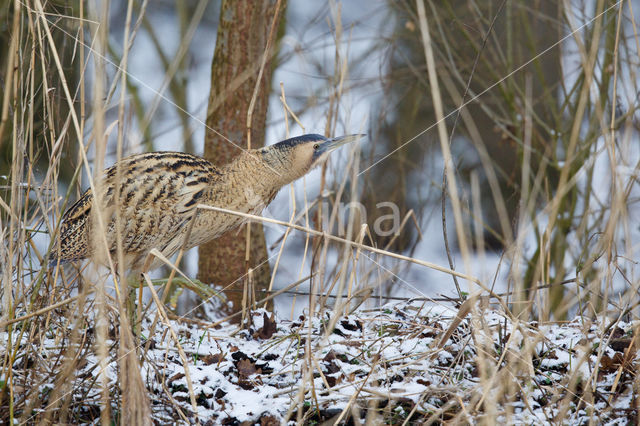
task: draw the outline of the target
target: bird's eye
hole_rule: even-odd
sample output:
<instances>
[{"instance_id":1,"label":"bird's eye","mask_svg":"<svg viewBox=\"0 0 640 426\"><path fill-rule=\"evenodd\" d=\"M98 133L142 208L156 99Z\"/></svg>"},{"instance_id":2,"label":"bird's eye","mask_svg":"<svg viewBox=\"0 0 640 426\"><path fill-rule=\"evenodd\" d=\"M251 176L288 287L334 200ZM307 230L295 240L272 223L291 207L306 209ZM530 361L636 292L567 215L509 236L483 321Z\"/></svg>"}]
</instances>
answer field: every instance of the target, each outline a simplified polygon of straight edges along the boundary
<instances>
[{"instance_id":1,"label":"bird's eye","mask_svg":"<svg viewBox=\"0 0 640 426\"><path fill-rule=\"evenodd\" d=\"M313 147L314 150L318 150L320 146L319 144L314 144Z\"/></svg>"}]
</instances>

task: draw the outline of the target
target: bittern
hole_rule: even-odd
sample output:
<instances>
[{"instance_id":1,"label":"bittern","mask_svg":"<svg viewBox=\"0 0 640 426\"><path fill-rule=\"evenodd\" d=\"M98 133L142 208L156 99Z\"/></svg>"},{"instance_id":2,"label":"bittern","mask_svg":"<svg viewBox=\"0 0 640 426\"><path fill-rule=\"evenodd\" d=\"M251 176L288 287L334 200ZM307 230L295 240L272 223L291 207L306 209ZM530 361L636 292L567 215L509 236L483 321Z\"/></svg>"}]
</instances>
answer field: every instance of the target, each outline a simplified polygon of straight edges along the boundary
<instances>
[{"instance_id":1,"label":"bittern","mask_svg":"<svg viewBox=\"0 0 640 426\"><path fill-rule=\"evenodd\" d=\"M156 249L168 258L182 248L188 249L207 242L240 225L243 221L243 217L197 208L198 203L258 215L271 202L282 187L296 180L324 161L332 151L349 142L359 139L362 135L349 135L329 139L317 134L308 134L282 141L270 146L244 151L228 164L218 167L198 156L177 152L156 152L133 155L119 161L104 172L104 177L96 186L100 194L98 203L90 189L64 213L57 245L50 259L50 265L91 258L103 264L105 259L98 256L97 244L102 244L112 254L116 254L118 226L124 257L124 267L133 274L139 272L151 250ZM106 243L98 235L97 219L92 209L100 209L106 235ZM154 258L148 269L160 267L163 260Z\"/></svg>"}]
</instances>

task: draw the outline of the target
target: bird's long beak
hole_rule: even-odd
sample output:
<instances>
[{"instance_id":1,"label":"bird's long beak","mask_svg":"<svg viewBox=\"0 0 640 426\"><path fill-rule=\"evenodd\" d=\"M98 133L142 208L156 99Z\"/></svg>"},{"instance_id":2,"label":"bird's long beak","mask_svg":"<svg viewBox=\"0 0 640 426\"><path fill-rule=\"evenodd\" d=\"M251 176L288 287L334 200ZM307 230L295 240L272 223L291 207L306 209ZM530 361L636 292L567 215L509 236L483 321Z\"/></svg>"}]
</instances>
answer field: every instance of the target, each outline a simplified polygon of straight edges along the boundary
<instances>
[{"instance_id":1,"label":"bird's long beak","mask_svg":"<svg viewBox=\"0 0 640 426\"><path fill-rule=\"evenodd\" d=\"M354 134L350 135L347 135L331 138L326 141L322 143L324 152L330 152L338 148L343 145L360 139L367 135L364 134Z\"/></svg>"}]
</instances>

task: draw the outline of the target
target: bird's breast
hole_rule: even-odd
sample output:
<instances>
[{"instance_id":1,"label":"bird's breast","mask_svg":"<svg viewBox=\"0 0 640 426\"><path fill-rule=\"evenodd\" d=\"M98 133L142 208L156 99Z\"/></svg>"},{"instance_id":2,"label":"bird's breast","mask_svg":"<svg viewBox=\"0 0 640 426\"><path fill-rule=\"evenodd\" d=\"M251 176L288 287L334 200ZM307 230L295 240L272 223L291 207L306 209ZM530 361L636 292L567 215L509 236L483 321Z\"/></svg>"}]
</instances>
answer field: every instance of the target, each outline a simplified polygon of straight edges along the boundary
<instances>
[{"instance_id":1,"label":"bird's breast","mask_svg":"<svg viewBox=\"0 0 640 426\"><path fill-rule=\"evenodd\" d=\"M193 220L195 221L191 234L188 240L188 246L193 247L210 241L220 236L226 232L231 231L247 221L245 217L199 208ZM265 199L265 195L250 186L246 186L238 191L231 192L235 196L230 196L230 192L224 191L220 193L216 191L200 203L202 204L254 215L260 215L268 203L272 200L274 195L268 194L268 198Z\"/></svg>"}]
</instances>

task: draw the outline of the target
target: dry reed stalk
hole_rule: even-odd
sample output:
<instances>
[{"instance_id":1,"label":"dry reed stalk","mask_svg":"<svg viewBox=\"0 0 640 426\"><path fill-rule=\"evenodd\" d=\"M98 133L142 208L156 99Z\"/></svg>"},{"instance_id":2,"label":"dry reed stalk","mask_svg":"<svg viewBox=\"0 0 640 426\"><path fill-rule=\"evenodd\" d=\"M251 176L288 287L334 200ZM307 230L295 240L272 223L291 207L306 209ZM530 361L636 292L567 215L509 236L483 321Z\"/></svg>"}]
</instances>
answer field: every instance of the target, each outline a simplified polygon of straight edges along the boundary
<instances>
[{"instance_id":1,"label":"dry reed stalk","mask_svg":"<svg viewBox=\"0 0 640 426\"><path fill-rule=\"evenodd\" d=\"M431 90L436 116L438 133L445 166L445 173L447 177L448 186L448 190L451 195L451 202L453 207L456 230L459 244L465 268L465 272L469 275L470 269L469 258L470 254L469 247L466 238L465 226L462 217L462 211L460 205L460 199L458 193L457 181L453 169L454 166L445 125L442 101L435 64L429 31L428 23L423 2L419 0L416 1L423 46L424 47Z\"/></svg>"},{"instance_id":2,"label":"dry reed stalk","mask_svg":"<svg viewBox=\"0 0 640 426\"><path fill-rule=\"evenodd\" d=\"M253 112L260 88L262 77L267 60L270 55L271 45L275 37L277 24L281 5L281 0L277 0L274 11L268 37L267 38L266 43L255 84L253 93L248 107L246 123L247 135L247 149L251 150L251 136ZM245 268L249 271L251 271L250 265L251 245L251 226L246 226L245 241ZM242 302L243 306L242 311L245 312L245 297ZM252 278L252 272L247 275ZM245 316L243 313L243 320Z\"/></svg>"},{"instance_id":3,"label":"dry reed stalk","mask_svg":"<svg viewBox=\"0 0 640 426\"><path fill-rule=\"evenodd\" d=\"M295 121L301 126L304 134L304 128L301 124L298 118L290 109L286 102L285 90L284 89L284 84L280 82L281 92L280 100L283 105L285 122L285 137L287 140L290 136L290 132L288 119L288 115L291 114ZM289 233L290 228L287 228L281 240L280 248L272 271L270 282L268 288L268 292L272 291L275 278L285 246ZM296 215L296 207L294 187L293 183L289 185L290 187L290 194L292 206L291 212L290 223L293 223ZM292 307L292 313L295 306L295 298ZM265 304L262 308L266 309L267 305ZM306 249L303 256L306 257ZM247 238L247 243L250 241Z\"/></svg>"},{"instance_id":4,"label":"dry reed stalk","mask_svg":"<svg viewBox=\"0 0 640 426\"><path fill-rule=\"evenodd\" d=\"M329 98L329 103L326 115L325 129L324 134L328 136L335 133L335 128L337 123L339 111L338 107L343 91L343 84L345 76L348 72L346 58L343 58L341 51L343 28L342 29L341 4L330 3L331 19L334 25L333 31L335 40L334 67L331 84ZM317 279L313 280L314 285L319 285L324 291L328 248L328 241L323 241L317 268ZM325 211L324 213L321 203L318 207L315 222L315 228L322 229ZM327 163L322 165L319 191L321 195L326 187L326 181ZM310 310L310 317L312 317L316 308L322 309L322 306L316 307L317 302L312 295L309 302ZM311 269L316 271L316 254L314 254ZM331 214L331 218L335 218L336 210L335 207ZM341 190L336 196L337 200L341 199ZM329 226L330 230L334 222L330 220Z\"/></svg>"},{"instance_id":5,"label":"dry reed stalk","mask_svg":"<svg viewBox=\"0 0 640 426\"><path fill-rule=\"evenodd\" d=\"M187 383L191 405L192 405L193 412L197 417L197 406L195 396L193 389L193 385L189 371L189 362L184 351L181 346L180 341L172 326L154 287L147 273L142 274L154 300L159 313L165 325L169 331L175 343L184 366L185 376ZM196 417L197 425L199 422Z\"/></svg>"},{"instance_id":6,"label":"dry reed stalk","mask_svg":"<svg viewBox=\"0 0 640 426\"><path fill-rule=\"evenodd\" d=\"M244 217L251 220L279 225L292 228L296 230L329 240L344 244L347 244L355 248L360 248L369 252L378 254L417 264L422 266L465 279L478 285L486 291L491 291L475 277L451 270L431 262L409 257L392 252L361 244L346 239L305 227L278 220L221 208L207 205L199 204L197 208L206 210L210 210L233 215Z\"/></svg>"},{"instance_id":7,"label":"dry reed stalk","mask_svg":"<svg viewBox=\"0 0 640 426\"><path fill-rule=\"evenodd\" d=\"M120 208L116 205L116 255L118 262L118 277L122 278L116 281L116 288L120 288L120 293L118 299L118 306L120 322L120 339L118 351L120 364L119 379L121 398L121 416L120 420L123 424L140 425L147 425L152 424L150 403L145 386L143 382L137 357L137 347L132 331L133 324L128 320L135 314L126 306L129 295L128 283L121 277L125 277L123 244ZM118 112L118 132L117 137L116 160L120 160L123 156L124 132L124 120L126 97L126 72L128 64L128 55L132 41L129 37L132 16L133 0L128 0L124 32L124 51L121 64L121 88ZM116 188L115 200L120 200L120 187ZM119 167L116 171L117 178L122 179L122 172ZM141 300L139 300L138 312L140 315Z\"/></svg>"}]
</instances>

